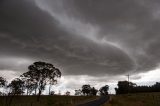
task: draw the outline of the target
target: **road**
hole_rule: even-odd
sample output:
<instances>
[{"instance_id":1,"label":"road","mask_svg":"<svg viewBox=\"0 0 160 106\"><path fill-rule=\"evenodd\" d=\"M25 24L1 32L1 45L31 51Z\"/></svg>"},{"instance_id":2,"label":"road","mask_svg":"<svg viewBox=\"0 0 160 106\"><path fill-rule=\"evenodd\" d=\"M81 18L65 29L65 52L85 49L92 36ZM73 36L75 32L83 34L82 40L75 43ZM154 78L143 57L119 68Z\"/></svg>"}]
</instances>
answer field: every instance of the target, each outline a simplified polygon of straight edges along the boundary
<instances>
[{"instance_id":1,"label":"road","mask_svg":"<svg viewBox=\"0 0 160 106\"><path fill-rule=\"evenodd\" d=\"M100 99L94 100L83 104L75 105L78 106L100 106L109 100L109 96L103 96L99 98Z\"/></svg>"}]
</instances>

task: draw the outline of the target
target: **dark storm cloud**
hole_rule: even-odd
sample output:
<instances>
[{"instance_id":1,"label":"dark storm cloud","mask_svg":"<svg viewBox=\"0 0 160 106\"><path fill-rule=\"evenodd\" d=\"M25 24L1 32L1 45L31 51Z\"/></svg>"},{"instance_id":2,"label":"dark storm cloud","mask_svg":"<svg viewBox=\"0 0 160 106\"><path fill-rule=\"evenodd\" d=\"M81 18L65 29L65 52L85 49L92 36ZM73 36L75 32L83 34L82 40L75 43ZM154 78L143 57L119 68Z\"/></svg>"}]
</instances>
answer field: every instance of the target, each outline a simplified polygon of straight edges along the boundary
<instances>
[{"instance_id":1,"label":"dark storm cloud","mask_svg":"<svg viewBox=\"0 0 160 106\"><path fill-rule=\"evenodd\" d=\"M94 75L92 76L109 74L110 75L117 74L117 75L135 71L147 71L156 67L159 62L159 56L158 51L160 51L159 46L159 33L158 29L159 27L158 10L158 5L155 3L145 2L122 0L123 1L113 0L84 0L86 1L79 0L75 1L71 0L67 1L63 0L35 0L35 2L31 0L18 0L14 1L8 0L0 2L0 58L5 57L9 62L0 61L0 70L8 69L13 70L21 70L13 67L24 67L24 64L28 65L28 64L38 60L47 61L51 62L62 69L64 75ZM19 61L23 62L23 66L15 65L18 60L12 59L20 56ZM27 63L22 61L27 59Z\"/></svg>"},{"instance_id":2,"label":"dark storm cloud","mask_svg":"<svg viewBox=\"0 0 160 106\"><path fill-rule=\"evenodd\" d=\"M125 52L129 53L129 54L135 62L136 64L136 71L144 71L151 70L155 68L159 65L160 57L159 59L159 54L160 48L159 50L160 42L159 44L160 37L159 33L160 34L159 30L160 26L160 7L159 9L160 2L155 0L151 1L147 0L131 0L133 1L125 0L120 0L122 1L114 0L103 0L99 1L95 0L88 0L86 1L72 1L72 3L79 13L77 16L79 15L83 21L93 23L99 26L101 30L101 34L97 35L98 40L99 39L106 39L106 41L111 41L111 42L119 44L123 48Z\"/></svg>"}]
</instances>

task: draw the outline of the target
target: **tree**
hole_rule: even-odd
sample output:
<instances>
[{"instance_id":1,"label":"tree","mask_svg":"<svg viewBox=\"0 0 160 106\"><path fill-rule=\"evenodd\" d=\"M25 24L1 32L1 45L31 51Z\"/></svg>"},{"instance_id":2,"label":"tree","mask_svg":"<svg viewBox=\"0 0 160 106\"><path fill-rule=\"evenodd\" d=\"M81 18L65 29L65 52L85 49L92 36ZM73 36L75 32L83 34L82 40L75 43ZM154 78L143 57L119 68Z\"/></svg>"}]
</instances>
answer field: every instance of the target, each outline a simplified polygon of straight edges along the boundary
<instances>
[{"instance_id":1,"label":"tree","mask_svg":"<svg viewBox=\"0 0 160 106\"><path fill-rule=\"evenodd\" d=\"M141 86L138 86L134 83L126 81L119 81L118 84L118 88L115 88L116 92L116 94L122 94L131 93L135 93L150 92L160 92L160 83L158 82L157 81L154 85L150 86L145 86L147 85L143 86L145 85Z\"/></svg>"},{"instance_id":2,"label":"tree","mask_svg":"<svg viewBox=\"0 0 160 106\"><path fill-rule=\"evenodd\" d=\"M70 92L68 90L66 93L67 96L70 96Z\"/></svg>"},{"instance_id":3,"label":"tree","mask_svg":"<svg viewBox=\"0 0 160 106\"><path fill-rule=\"evenodd\" d=\"M59 69L54 67L53 66L54 70L53 68L54 72L52 70L49 74L49 96L51 91L52 85L58 84L57 83L57 78L61 77L61 73Z\"/></svg>"},{"instance_id":4,"label":"tree","mask_svg":"<svg viewBox=\"0 0 160 106\"><path fill-rule=\"evenodd\" d=\"M96 96L98 91L98 90L93 87L92 87L90 91L90 95L92 95Z\"/></svg>"},{"instance_id":5,"label":"tree","mask_svg":"<svg viewBox=\"0 0 160 106\"><path fill-rule=\"evenodd\" d=\"M131 90L136 86L138 86L136 84L131 82L125 81L119 81L117 85L118 85L118 88L115 88L116 92L116 94L126 94L133 91Z\"/></svg>"},{"instance_id":6,"label":"tree","mask_svg":"<svg viewBox=\"0 0 160 106\"><path fill-rule=\"evenodd\" d=\"M91 89L90 85L83 85L82 88L82 92L83 94L88 96L90 93Z\"/></svg>"},{"instance_id":7,"label":"tree","mask_svg":"<svg viewBox=\"0 0 160 106\"><path fill-rule=\"evenodd\" d=\"M100 95L108 95L109 86L107 85L104 86L99 89L100 93Z\"/></svg>"},{"instance_id":8,"label":"tree","mask_svg":"<svg viewBox=\"0 0 160 106\"><path fill-rule=\"evenodd\" d=\"M51 95L55 95L55 91L51 91L50 94Z\"/></svg>"},{"instance_id":9,"label":"tree","mask_svg":"<svg viewBox=\"0 0 160 106\"><path fill-rule=\"evenodd\" d=\"M59 69L55 68L52 64L44 62L34 62L33 64L28 67L29 71L25 73L22 74L21 77L25 77L26 79L30 79L31 81L36 83L37 87L36 89L40 90L39 91L37 99L38 102L40 97L40 96L43 90L45 90L45 86L48 84L51 84L51 82L54 82L58 79L56 78L60 78L61 77L61 73Z\"/></svg>"},{"instance_id":10,"label":"tree","mask_svg":"<svg viewBox=\"0 0 160 106\"><path fill-rule=\"evenodd\" d=\"M6 87L10 88L10 92L9 92L7 97L6 100L6 106L10 106L15 95L20 95L24 93L23 90L24 92L24 86L25 88L24 83L24 81L18 78L15 78L15 79L10 82L12 83L8 83L10 84ZM12 95L11 98L8 98L10 94ZM8 100L9 100L9 101L8 102Z\"/></svg>"},{"instance_id":11,"label":"tree","mask_svg":"<svg viewBox=\"0 0 160 106\"><path fill-rule=\"evenodd\" d=\"M3 88L3 92L0 93L4 94L4 88L7 84L7 82L5 78L1 77L0 78L0 88Z\"/></svg>"},{"instance_id":12,"label":"tree","mask_svg":"<svg viewBox=\"0 0 160 106\"><path fill-rule=\"evenodd\" d=\"M83 92L79 89L80 90L75 90L75 94L76 96L80 96L82 93Z\"/></svg>"},{"instance_id":13,"label":"tree","mask_svg":"<svg viewBox=\"0 0 160 106\"><path fill-rule=\"evenodd\" d=\"M159 82L155 82L157 83L152 86L154 92L159 92L160 90L160 83Z\"/></svg>"},{"instance_id":14,"label":"tree","mask_svg":"<svg viewBox=\"0 0 160 106\"><path fill-rule=\"evenodd\" d=\"M31 79L24 79L25 85L26 90L27 88L27 95L30 95L35 89L35 93L36 95L37 83Z\"/></svg>"},{"instance_id":15,"label":"tree","mask_svg":"<svg viewBox=\"0 0 160 106\"><path fill-rule=\"evenodd\" d=\"M11 89L11 93L15 95L15 94L20 95L24 93L23 90L24 92L24 81L20 80L22 79L17 78L13 80L12 80L10 84L7 86Z\"/></svg>"},{"instance_id":16,"label":"tree","mask_svg":"<svg viewBox=\"0 0 160 106\"><path fill-rule=\"evenodd\" d=\"M0 87L4 87L5 86L7 81L4 79L6 78L0 77Z\"/></svg>"}]
</instances>

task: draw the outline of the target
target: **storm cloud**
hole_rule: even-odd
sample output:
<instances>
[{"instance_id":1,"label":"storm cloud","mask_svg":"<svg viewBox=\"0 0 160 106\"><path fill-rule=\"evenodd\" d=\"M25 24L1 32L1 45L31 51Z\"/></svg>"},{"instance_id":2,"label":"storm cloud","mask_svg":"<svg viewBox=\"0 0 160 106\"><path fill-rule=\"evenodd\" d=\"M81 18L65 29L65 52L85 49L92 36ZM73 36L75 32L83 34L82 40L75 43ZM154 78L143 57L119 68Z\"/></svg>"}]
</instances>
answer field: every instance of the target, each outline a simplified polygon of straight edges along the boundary
<instances>
[{"instance_id":1,"label":"storm cloud","mask_svg":"<svg viewBox=\"0 0 160 106\"><path fill-rule=\"evenodd\" d=\"M9 0L2 0L0 3L0 64L0 70L10 70L24 72L27 70L27 66L35 61L45 61L53 63L54 65L62 70L63 75L82 75L95 76L116 75L120 75L128 73L136 73L145 72L158 68L160 61L160 50L159 46L160 34L159 30L160 26L160 3L156 0L151 1L147 0L106 0L66 0L15 0L17 1Z\"/></svg>"}]
</instances>

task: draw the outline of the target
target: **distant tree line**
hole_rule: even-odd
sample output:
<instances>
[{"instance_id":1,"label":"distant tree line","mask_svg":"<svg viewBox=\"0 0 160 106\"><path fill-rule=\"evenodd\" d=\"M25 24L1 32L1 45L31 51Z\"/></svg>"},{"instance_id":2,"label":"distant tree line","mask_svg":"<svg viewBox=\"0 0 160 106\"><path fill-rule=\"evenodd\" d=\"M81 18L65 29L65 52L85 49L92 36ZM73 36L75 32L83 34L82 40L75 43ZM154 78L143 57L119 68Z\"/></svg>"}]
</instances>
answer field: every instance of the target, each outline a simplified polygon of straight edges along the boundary
<instances>
[{"instance_id":1,"label":"distant tree line","mask_svg":"<svg viewBox=\"0 0 160 106\"><path fill-rule=\"evenodd\" d=\"M104 86L99 89L99 90L94 87L92 87L88 84L84 85L83 84L82 89L76 90L75 91L75 95L79 96L80 95L92 96L96 96L98 92L99 92L101 96L106 95L108 95L109 86L107 85Z\"/></svg>"},{"instance_id":2,"label":"distant tree line","mask_svg":"<svg viewBox=\"0 0 160 106\"><path fill-rule=\"evenodd\" d=\"M137 84L135 83L130 82L126 81L119 81L117 85L118 87L119 88L115 88L116 94L123 94L132 93L136 93L151 92L160 92L160 83L158 82L157 81L154 85L150 86L137 86Z\"/></svg>"}]
</instances>

